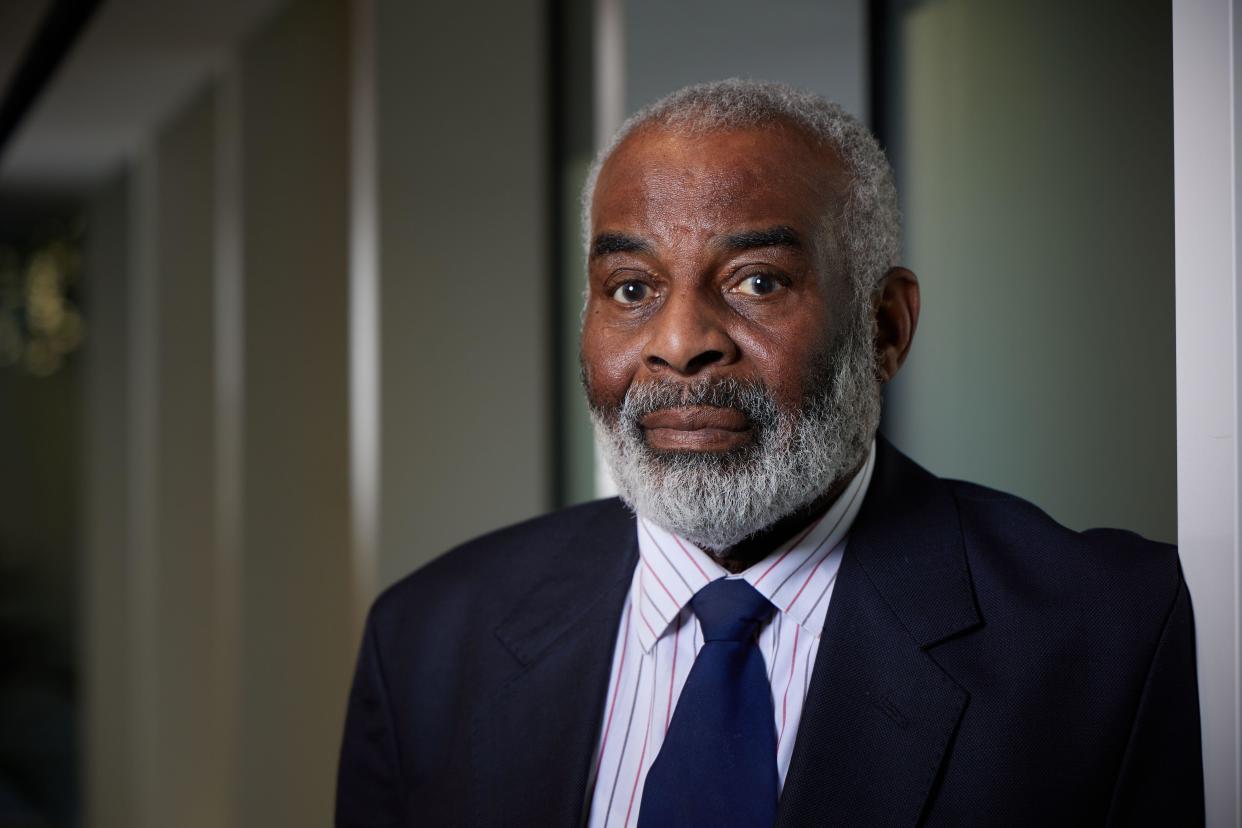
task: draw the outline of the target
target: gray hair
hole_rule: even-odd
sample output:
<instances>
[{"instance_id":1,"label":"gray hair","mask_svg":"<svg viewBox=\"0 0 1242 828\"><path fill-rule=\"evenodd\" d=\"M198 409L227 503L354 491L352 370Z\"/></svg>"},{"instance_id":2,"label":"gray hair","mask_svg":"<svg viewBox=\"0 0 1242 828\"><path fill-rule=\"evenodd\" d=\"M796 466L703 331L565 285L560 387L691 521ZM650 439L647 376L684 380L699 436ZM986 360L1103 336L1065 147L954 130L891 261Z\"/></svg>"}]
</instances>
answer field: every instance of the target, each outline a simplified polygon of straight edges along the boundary
<instances>
[{"instance_id":1,"label":"gray hair","mask_svg":"<svg viewBox=\"0 0 1242 828\"><path fill-rule=\"evenodd\" d=\"M797 90L783 84L734 79L684 87L648 105L627 119L594 160L582 192L582 227L589 254L591 202L601 168L625 139L641 128L655 127L691 134L768 126L780 122L790 123L838 154L847 173L846 198L841 206L837 234L856 299L869 298L886 272L897 264L900 253L901 220L891 166L875 138L863 124L839 106L818 95Z\"/></svg>"}]
</instances>

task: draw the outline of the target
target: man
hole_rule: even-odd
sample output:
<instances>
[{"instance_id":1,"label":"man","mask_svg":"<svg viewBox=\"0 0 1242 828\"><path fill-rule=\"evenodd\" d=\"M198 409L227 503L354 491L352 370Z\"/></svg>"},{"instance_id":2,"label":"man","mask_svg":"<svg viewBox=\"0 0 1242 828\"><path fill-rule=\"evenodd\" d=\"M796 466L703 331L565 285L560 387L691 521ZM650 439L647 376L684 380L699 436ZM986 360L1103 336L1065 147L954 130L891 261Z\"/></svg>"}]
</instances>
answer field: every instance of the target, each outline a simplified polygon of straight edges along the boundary
<instances>
[{"instance_id":1,"label":"man","mask_svg":"<svg viewBox=\"0 0 1242 828\"><path fill-rule=\"evenodd\" d=\"M581 332L583 378L599 441L622 496L565 510L467 543L387 591L371 610L349 707L339 777L337 825L1194 825L1204 820L1191 610L1174 549L1116 531L1070 532L1022 500L972 485L936 479L876 436L882 384L896 375L911 345L920 309L918 281L897 263L900 225L889 165L867 131L833 104L780 86L731 81L680 90L633 117L603 153L587 186L589 285Z\"/></svg>"}]
</instances>

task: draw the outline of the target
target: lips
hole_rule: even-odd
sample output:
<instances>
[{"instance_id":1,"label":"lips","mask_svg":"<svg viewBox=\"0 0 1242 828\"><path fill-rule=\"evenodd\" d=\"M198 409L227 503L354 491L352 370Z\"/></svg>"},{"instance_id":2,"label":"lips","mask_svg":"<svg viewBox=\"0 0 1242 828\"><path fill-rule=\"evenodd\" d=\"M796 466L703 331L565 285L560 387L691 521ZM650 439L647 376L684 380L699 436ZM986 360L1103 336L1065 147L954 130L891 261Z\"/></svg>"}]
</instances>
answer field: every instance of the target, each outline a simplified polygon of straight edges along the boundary
<instances>
[{"instance_id":1,"label":"lips","mask_svg":"<svg viewBox=\"0 0 1242 828\"><path fill-rule=\"evenodd\" d=\"M707 406L688 406L658 410L642 417L640 421L649 444L657 450L682 451L725 451L750 441L752 436L749 419L738 409Z\"/></svg>"},{"instance_id":2,"label":"lips","mask_svg":"<svg viewBox=\"0 0 1242 828\"><path fill-rule=\"evenodd\" d=\"M693 431L707 429L715 429L733 431L742 431L749 427L748 420L742 412L736 409L707 406L689 406L677 408L658 410L647 415L641 419L641 425L647 429L669 429L685 431Z\"/></svg>"}]
</instances>

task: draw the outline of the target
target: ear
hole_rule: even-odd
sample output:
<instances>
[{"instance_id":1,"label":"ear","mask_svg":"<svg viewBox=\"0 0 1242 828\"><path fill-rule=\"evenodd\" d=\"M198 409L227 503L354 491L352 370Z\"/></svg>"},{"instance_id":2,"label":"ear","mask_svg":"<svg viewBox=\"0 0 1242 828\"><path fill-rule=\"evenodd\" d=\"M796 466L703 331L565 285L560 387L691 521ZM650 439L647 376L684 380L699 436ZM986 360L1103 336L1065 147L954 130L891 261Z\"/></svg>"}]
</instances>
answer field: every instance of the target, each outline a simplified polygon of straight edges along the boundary
<instances>
[{"instance_id":1,"label":"ear","mask_svg":"<svg viewBox=\"0 0 1242 828\"><path fill-rule=\"evenodd\" d=\"M905 360L911 346L917 325L920 309L920 291L917 278L914 273L903 267L895 267L887 272L873 296L873 306L877 324L875 345L877 352L877 365L881 381L887 383L895 376Z\"/></svg>"}]
</instances>

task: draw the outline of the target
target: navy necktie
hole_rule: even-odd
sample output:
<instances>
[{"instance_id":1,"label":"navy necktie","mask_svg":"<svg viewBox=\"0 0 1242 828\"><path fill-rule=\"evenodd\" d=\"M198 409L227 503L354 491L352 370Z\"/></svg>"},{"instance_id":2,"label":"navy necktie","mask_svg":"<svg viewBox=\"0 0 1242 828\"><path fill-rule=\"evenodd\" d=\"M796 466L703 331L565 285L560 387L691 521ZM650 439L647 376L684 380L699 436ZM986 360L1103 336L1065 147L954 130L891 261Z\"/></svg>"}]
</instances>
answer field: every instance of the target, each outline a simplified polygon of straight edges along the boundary
<instances>
[{"instance_id":1,"label":"navy necktie","mask_svg":"<svg viewBox=\"0 0 1242 828\"><path fill-rule=\"evenodd\" d=\"M639 812L638 828L688 827L693 826L771 828L775 818L779 784L776 760L776 737L772 696L763 660L755 640L756 628L773 613L773 606L746 581L721 579L706 585L689 602L702 627L704 643L688 675L663 744L647 776Z\"/></svg>"}]
</instances>

